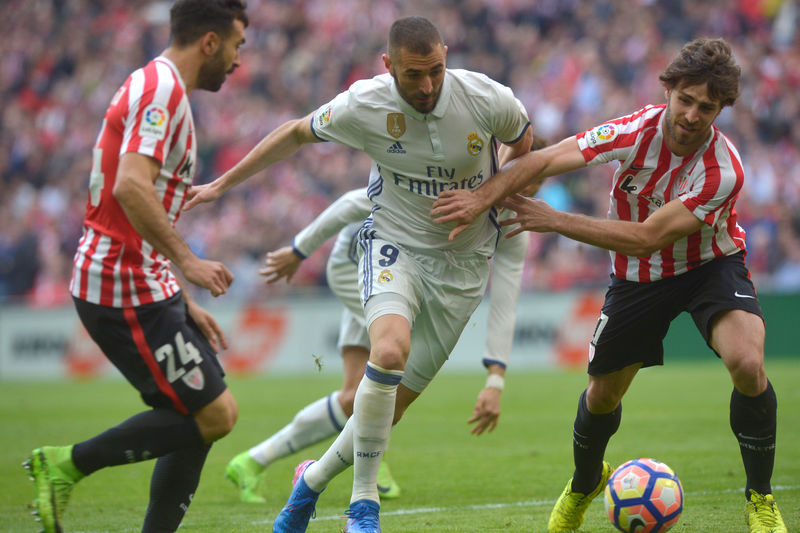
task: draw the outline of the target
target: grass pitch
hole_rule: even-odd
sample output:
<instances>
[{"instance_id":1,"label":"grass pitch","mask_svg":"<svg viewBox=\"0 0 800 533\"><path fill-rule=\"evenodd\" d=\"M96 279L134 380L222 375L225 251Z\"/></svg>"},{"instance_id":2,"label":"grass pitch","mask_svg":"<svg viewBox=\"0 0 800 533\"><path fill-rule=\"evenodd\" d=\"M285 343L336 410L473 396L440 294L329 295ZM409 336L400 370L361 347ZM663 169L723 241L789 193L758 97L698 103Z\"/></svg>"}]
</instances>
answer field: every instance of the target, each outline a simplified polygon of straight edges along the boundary
<instances>
[{"instance_id":1,"label":"grass pitch","mask_svg":"<svg viewBox=\"0 0 800 533\"><path fill-rule=\"evenodd\" d=\"M550 509L572 472L571 429L579 395L587 382L584 372L516 372L509 370L500 425L492 434L471 437L467 423L484 375L441 375L410 409L394 431L387 459L403 491L402 498L382 503L381 521L384 532L545 531ZM642 371L625 397L622 426L611 442L605 458L615 466L634 457L653 457L671 466L681 479L685 493L684 513L672 532L744 532L743 471L737 446L728 424L730 379L720 362L708 361L694 364L680 362ZM318 457L328 444L320 444L269 467L263 488L268 504L241 504L234 488L222 475L231 456L257 443L288 422L299 408L339 387L340 377L323 374L304 377L268 376L228 381L241 406L236 430L212 448L195 498L180 531L245 533L271 531L271 522L288 496L294 466L302 459ZM38 531L30 514L33 488L20 464L33 448L45 444L69 444L89 437L143 409L136 393L123 381L0 383L0 532ZM64 520L66 532L139 532L147 499L151 462L102 470L77 484ZM777 358L766 366L778 396L778 446L772 487L790 532L800 529L800 361ZM348 471L332 482L320 499L308 532L341 531L353 475ZM590 506L582 532L614 532L605 516L601 497Z\"/></svg>"}]
</instances>

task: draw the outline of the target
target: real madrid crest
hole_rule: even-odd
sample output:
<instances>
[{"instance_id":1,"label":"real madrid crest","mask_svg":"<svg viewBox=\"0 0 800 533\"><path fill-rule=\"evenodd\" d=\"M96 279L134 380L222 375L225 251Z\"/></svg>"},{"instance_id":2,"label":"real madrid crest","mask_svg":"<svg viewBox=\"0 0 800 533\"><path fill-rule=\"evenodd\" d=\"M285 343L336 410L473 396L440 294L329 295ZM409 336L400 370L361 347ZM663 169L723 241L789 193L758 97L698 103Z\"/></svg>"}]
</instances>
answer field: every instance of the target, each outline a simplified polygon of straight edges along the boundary
<instances>
[{"instance_id":1,"label":"real madrid crest","mask_svg":"<svg viewBox=\"0 0 800 533\"><path fill-rule=\"evenodd\" d=\"M406 129L405 117L403 113L389 113L387 116L387 132L393 137L397 139L401 137L405 133Z\"/></svg>"},{"instance_id":2,"label":"real madrid crest","mask_svg":"<svg viewBox=\"0 0 800 533\"><path fill-rule=\"evenodd\" d=\"M480 154L484 146L484 142L477 133L474 132L469 134L467 138L468 142L468 151L471 155L476 156Z\"/></svg>"},{"instance_id":3,"label":"real madrid crest","mask_svg":"<svg viewBox=\"0 0 800 533\"><path fill-rule=\"evenodd\" d=\"M385 269L379 274L378 278L378 282L381 283L387 283L392 281L393 280L393 276L391 272L387 269Z\"/></svg>"}]
</instances>

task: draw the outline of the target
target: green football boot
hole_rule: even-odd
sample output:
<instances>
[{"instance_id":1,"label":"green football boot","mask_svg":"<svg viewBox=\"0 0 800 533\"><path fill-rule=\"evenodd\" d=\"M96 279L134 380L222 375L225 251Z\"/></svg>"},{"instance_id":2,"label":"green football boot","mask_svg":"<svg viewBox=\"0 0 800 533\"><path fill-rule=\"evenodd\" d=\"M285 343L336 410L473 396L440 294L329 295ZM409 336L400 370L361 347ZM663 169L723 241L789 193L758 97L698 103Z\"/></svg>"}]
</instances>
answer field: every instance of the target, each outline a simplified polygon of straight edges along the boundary
<instances>
[{"instance_id":1,"label":"green football boot","mask_svg":"<svg viewBox=\"0 0 800 533\"><path fill-rule=\"evenodd\" d=\"M772 494L763 495L753 490L750 490L750 500L746 502L745 509L745 519L750 529L751 533L787 533L787 529L785 525L780 512Z\"/></svg>"},{"instance_id":2,"label":"green football boot","mask_svg":"<svg viewBox=\"0 0 800 533\"><path fill-rule=\"evenodd\" d=\"M72 446L47 446L33 450L31 457L23 463L35 485L36 495L34 512L44 529L44 533L62 533L63 529L61 523L73 486L84 476L77 469L71 459Z\"/></svg>"},{"instance_id":3,"label":"green football boot","mask_svg":"<svg viewBox=\"0 0 800 533\"><path fill-rule=\"evenodd\" d=\"M379 468L377 482L377 487L379 495L381 499L395 499L401 496L401 489L397 483L393 478L387 463L382 461Z\"/></svg>"},{"instance_id":4,"label":"green football boot","mask_svg":"<svg viewBox=\"0 0 800 533\"><path fill-rule=\"evenodd\" d=\"M250 503L265 503L266 499L259 493L259 483L261 475L265 468L250 455L248 450L235 456L228 464L225 471L225 476L240 490L240 501Z\"/></svg>"},{"instance_id":5,"label":"green football boot","mask_svg":"<svg viewBox=\"0 0 800 533\"><path fill-rule=\"evenodd\" d=\"M570 479L554 507L549 518L548 529L549 533L558 533L575 531L582 523L589 505L593 499L603 491L613 471L609 463L604 462L600 480L596 488L588 494L577 493L572 491L572 479Z\"/></svg>"}]
</instances>

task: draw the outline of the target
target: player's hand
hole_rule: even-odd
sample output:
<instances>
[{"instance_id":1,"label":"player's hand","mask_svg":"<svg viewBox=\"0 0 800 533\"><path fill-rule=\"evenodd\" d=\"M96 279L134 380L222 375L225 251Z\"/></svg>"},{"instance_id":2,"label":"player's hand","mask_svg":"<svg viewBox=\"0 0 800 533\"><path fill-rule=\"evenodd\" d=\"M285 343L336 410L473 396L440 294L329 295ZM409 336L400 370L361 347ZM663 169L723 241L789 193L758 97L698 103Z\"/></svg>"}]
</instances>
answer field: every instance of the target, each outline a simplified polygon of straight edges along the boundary
<instances>
[{"instance_id":1,"label":"player's hand","mask_svg":"<svg viewBox=\"0 0 800 533\"><path fill-rule=\"evenodd\" d=\"M234 279L234 275L220 262L202 259L194 257L182 265L178 265L186 280L194 284L206 289L215 297L224 294Z\"/></svg>"},{"instance_id":2,"label":"player's hand","mask_svg":"<svg viewBox=\"0 0 800 533\"><path fill-rule=\"evenodd\" d=\"M291 246L287 246L271 252L268 252L265 261L265 268L259 269L259 274L267 278L267 283L273 283L285 277L287 284L292 278L302 261L301 257L297 255Z\"/></svg>"},{"instance_id":3,"label":"player's hand","mask_svg":"<svg viewBox=\"0 0 800 533\"><path fill-rule=\"evenodd\" d=\"M433 205L430 215L435 223L440 224L455 222L456 225L448 236L451 242L455 237L469 226L486 208L482 206L478 196L471 192L463 189L442 191Z\"/></svg>"},{"instance_id":4,"label":"player's hand","mask_svg":"<svg viewBox=\"0 0 800 533\"><path fill-rule=\"evenodd\" d=\"M222 330L212 315L193 301L187 301L189 314L209 341L216 352L220 352L220 346L224 349L228 348L227 340Z\"/></svg>"},{"instance_id":5,"label":"player's hand","mask_svg":"<svg viewBox=\"0 0 800 533\"><path fill-rule=\"evenodd\" d=\"M499 205L510 209L517 213L516 217L506 219L500 222L501 226L506 226L519 223L519 227L515 228L506 234L505 237L509 238L524 231L548 232L553 231L552 222L559 212L542 200L534 198L529 198L518 194L509 197L502 201Z\"/></svg>"},{"instance_id":6,"label":"player's hand","mask_svg":"<svg viewBox=\"0 0 800 533\"><path fill-rule=\"evenodd\" d=\"M476 435L480 435L485 431L492 432L497 425L501 411L500 407L502 391L493 387L486 387L480 393L473 411L473 416L468 420L468 424L475 424L470 433Z\"/></svg>"},{"instance_id":7,"label":"player's hand","mask_svg":"<svg viewBox=\"0 0 800 533\"><path fill-rule=\"evenodd\" d=\"M207 184L192 186L187 190L186 195L187 201L182 210L187 211L201 203L216 201L222 194L220 190L215 185L215 181Z\"/></svg>"}]
</instances>

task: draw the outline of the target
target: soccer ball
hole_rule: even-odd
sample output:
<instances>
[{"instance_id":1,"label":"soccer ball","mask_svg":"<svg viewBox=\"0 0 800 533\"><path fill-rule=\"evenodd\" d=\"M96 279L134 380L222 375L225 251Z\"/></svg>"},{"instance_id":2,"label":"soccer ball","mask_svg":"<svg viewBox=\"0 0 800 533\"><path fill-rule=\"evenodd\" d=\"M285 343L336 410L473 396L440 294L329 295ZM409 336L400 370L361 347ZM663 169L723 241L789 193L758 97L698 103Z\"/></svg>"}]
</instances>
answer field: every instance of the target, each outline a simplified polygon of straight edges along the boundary
<instances>
[{"instance_id":1,"label":"soccer ball","mask_svg":"<svg viewBox=\"0 0 800 533\"><path fill-rule=\"evenodd\" d=\"M668 465L649 458L639 458L624 463L613 472L604 490L606 512L613 525L620 531L627 533L660 533L668 530L677 523L683 508L683 491L678 477Z\"/></svg>"}]
</instances>

